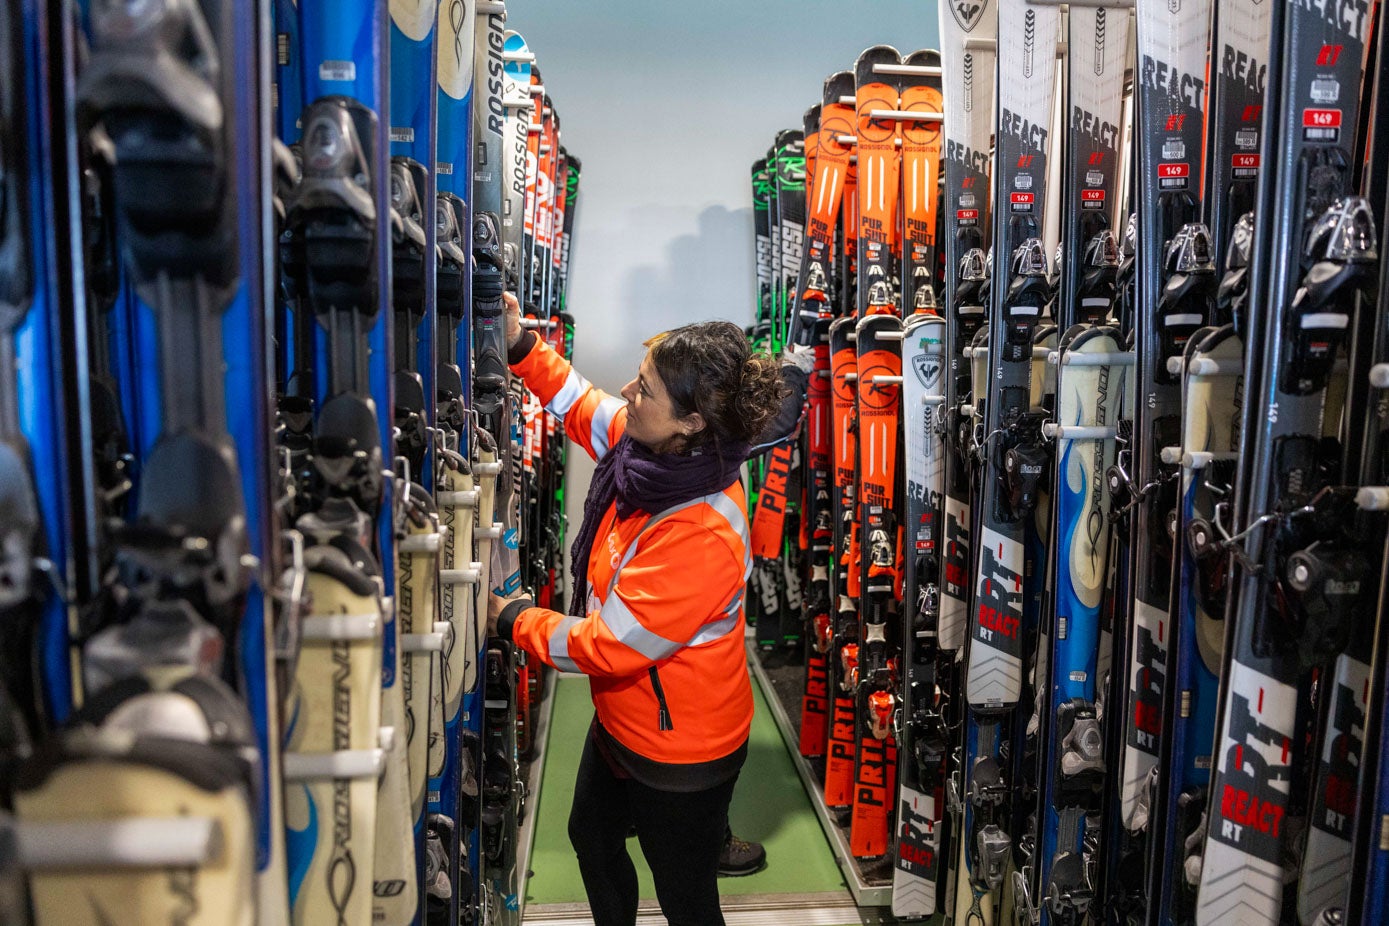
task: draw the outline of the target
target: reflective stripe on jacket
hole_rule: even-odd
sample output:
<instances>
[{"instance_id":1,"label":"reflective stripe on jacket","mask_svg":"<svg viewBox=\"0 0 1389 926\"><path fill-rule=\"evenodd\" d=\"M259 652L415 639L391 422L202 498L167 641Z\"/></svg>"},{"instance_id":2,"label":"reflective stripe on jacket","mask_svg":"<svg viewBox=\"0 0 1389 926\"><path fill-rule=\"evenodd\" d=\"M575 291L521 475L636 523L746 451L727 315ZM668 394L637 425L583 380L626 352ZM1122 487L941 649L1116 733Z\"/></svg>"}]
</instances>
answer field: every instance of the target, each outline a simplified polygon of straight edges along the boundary
<instances>
[{"instance_id":1,"label":"reflective stripe on jacket","mask_svg":"<svg viewBox=\"0 0 1389 926\"><path fill-rule=\"evenodd\" d=\"M754 706L744 650L744 591L751 564L745 495L740 481L723 491L698 498L653 515L641 511L628 518L618 518L615 504L608 508L595 538L588 569L590 594L585 617L579 618L540 608L526 609L511 628L514 643L558 669L588 674L599 721L618 742L637 754L659 762L685 764L721 759L738 749L748 736ZM625 430L626 404L591 385L539 338L530 353L511 367L563 422L569 437L599 459Z\"/></svg>"}]
</instances>

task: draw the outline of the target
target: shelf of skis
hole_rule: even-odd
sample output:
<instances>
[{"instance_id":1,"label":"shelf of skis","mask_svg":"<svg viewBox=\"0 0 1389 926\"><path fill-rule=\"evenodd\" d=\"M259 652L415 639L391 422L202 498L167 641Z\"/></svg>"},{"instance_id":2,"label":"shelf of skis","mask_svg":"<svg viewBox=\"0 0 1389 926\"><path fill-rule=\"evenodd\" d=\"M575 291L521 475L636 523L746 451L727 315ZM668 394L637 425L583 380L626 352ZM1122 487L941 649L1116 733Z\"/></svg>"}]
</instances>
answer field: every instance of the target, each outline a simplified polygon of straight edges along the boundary
<instances>
[{"instance_id":1,"label":"shelf of skis","mask_svg":"<svg viewBox=\"0 0 1389 926\"><path fill-rule=\"evenodd\" d=\"M814 358L799 445L774 452L761 467L753 527L755 634L766 652L805 650L800 752L823 763L823 803L842 814L855 858L891 860L893 912L904 918L941 914L957 922L1382 923L1389 903L1389 736L1385 735L1389 626L1383 625L1389 318L1376 234L1384 228L1389 123L1384 28L1363 4L1331 15L1301 2L1138 0L1135 7L1000 0L997 5L941 4L942 53L874 47L825 82L822 100L753 167L759 299L755 339Z\"/></svg>"},{"instance_id":2,"label":"shelf of skis","mask_svg":"<svg viewBox=\"0 0 1389 926\"><path fill-rule=\"evenodd\" d=\"M485 640L486 592L524 587L562 609L564 449L556 424L507 374L502 293L518 293L529 321L560 351L573 349L566 293L580 165L560 144L560 123L531 54L499 2L194 0L83 5L21 0L0 12L0 710L0 920L7 924L518 924L517 828L539 677L509 646Z\"/></svg>"}]
</instances>

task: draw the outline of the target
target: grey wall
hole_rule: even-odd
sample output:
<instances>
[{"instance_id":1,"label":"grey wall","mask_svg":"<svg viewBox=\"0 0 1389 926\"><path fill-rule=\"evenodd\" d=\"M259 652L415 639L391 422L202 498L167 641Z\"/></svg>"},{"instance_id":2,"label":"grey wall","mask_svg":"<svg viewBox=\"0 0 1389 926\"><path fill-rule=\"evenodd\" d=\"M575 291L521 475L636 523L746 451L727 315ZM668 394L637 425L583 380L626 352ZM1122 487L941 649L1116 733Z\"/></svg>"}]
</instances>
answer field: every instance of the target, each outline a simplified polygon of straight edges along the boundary
<instances>
[{"instance_id":1,"label":"grey wall","mask_svg":"<svg viewBox=\"0 0 1389 926\"><path fill-rule=\"evenodd\" d=\"M594 383L614 394L634 374L648 336L686 322L725 318L744 325L752 321L754 284L749 165L767 150L777 129L800 126L803 111L819 99L823 80L832 71L851 68L858 53L870 44L891 43L904 54L939 44L935 0L707 0L698 4L668 0L613 0L599 4L559 0L510 0L507 25L525 35L560 117L563 145L582 160L583 173L571 271L570 306L577 320L576 367ZM574 454L570 486L571 530L577 529L592 464Z\"/></svg>"}]
</instances>

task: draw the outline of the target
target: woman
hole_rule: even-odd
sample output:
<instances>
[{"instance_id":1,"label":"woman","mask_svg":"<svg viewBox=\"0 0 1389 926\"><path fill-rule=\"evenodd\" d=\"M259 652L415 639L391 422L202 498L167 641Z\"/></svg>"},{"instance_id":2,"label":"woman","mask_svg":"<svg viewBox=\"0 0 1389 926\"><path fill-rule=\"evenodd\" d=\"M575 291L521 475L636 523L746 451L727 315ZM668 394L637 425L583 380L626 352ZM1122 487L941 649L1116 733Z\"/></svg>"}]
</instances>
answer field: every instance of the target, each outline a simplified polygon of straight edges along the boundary
<instances>
[{"instance_id":1,"label":"woman","mask_svg":"<svg viewBox=\"0 0 1389 926\"><path fill-rule=\"evenodd\" d=\"M552 666L589 675L596 716L581 759L569 828L596 926L632 926L638 907L637 877L625 843L632 826L653 874L662 911L673 926L722 926L715 869L725 841L729 800L746 753L754 702L745 660L743 598L751 560L745 498L738 472L752 441L779 411L785 388L772 358L750 354L743 331L727 321L692 325L653 337L636 376L616 399L585 381L543 341L521 328L517 303L508 295L506 320L510 367L564 424L568 435L598 461L572 552L574 584L570 616L536 607L529 600L492 598L488 629Z\"/></svg>"}]
</instances>

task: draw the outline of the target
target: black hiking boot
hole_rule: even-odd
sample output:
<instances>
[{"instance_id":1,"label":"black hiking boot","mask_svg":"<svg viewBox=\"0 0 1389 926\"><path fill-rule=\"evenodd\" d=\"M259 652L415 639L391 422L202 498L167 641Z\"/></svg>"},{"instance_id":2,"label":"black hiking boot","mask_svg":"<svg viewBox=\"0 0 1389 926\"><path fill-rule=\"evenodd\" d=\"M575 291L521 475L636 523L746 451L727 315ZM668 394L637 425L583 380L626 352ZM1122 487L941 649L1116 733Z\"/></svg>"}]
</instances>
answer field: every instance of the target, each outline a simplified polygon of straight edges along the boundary
<instances>
[{"instance_id":1,"label":"black hiking boot","mask_svg":"<svg viewBox=\"0 0 1389 926\"><path fill-rule=\"evenodd\" d=\"M719 857L718 868L718 875L734 877L750 875L761 871L766 865L766 853L764 847L759 843L747 841L734 836L730 828L727 832L724 846Z\"/></svg>"}]
</instances>

